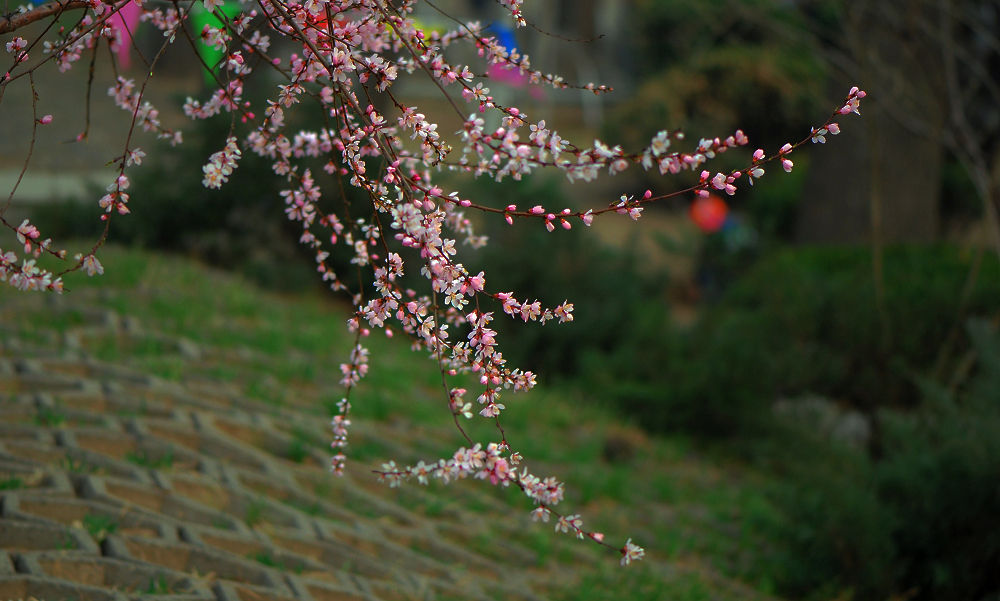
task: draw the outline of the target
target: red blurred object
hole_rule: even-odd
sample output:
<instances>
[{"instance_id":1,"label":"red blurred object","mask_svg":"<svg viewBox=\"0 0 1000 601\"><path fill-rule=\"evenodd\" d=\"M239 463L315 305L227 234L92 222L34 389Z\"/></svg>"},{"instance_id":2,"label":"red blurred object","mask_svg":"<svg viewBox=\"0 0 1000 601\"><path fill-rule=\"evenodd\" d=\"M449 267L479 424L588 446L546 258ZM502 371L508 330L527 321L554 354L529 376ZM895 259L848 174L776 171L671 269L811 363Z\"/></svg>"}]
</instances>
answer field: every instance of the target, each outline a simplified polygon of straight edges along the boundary
<instances>
[{"instance_id":1,"label":"red blurred object","mask_svg":"<svg viewBox=\"0 0 1000 601\"><path fill-rule=\"evenodd\" d=\"M723 199L713 194L706 196L700 196L695 199L690 208L690 215L693 222L705 233L712 233L716 232L722 228L728 215L729 207Z\"/></svg>"},{"instance_id":2,"label":"red blurred object","mask_svg":"<svg viewBox=\"0 0 1000 601\"><path fill-rule=\"evenodd\" d=\"M321 13L315 16L306 13L307 22L322 32L327 33L329 32L328 22L329 22L325 14ZM333 23L335 28L341 28L346 24L348 20L346 17L334 17Z\"/></svg>"}]
</instances>

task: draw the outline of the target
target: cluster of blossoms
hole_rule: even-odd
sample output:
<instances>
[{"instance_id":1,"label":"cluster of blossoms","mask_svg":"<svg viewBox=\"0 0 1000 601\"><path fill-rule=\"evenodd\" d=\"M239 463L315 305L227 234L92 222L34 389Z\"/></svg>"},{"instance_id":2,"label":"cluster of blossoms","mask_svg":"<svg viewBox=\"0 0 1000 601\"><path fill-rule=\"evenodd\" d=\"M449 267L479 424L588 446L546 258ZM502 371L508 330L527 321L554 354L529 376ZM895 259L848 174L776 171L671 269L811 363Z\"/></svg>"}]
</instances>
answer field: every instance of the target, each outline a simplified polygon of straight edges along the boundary
<instances>
[{"instance_id":1,"label":"cluster of blossoms","mask_svg":"<svg viewBox=\"0 0 1000 601\"><path fill-rule=\"evenodd\" d=\"M226 141L226 145L224 149L214 153L209 158L209 162L202 167L204 173L203 184L206 188L213 188L218 189L224 184L237 166L241 153L235 137L229 137Z\"/></svg>"},{"instance_id":2,"label":"cluster of blossoms","mask_svg":"<svg viewBox=\"0 0 1000 601\"><path fill-rule=\"evenodd\" d=\"M332 418L331 425L334 436L331 446L335 453L331 460L331 471L338 475L342 475L345 466L346 458L343 452L348 443L348 429L351 423L349 419L346 417L350 409L350 403L346 398L342 398L338 403L338 407L339 413Z\"/></svg>"},{"instance_id":3,"label":"cluster of blossoms","mask_svg":"<svg viewBox=\"0 0 1000 601\"><path fill-rule=\"evenodd\" d=\"M605 545L603 534L584 530L581 516L557 514L554 508L563 498L563 485L554 478L533 476L501 428L502 396L534 388L535 374L507 364L491 324L497 316L541 323L573 321L573 304L567 301L551 307L490 288L485 273L467 268L459 259L459 246L481 247L487 240L476 233L466 211L539 223L551 233L614 212L638 221L646 204L682 194L708 195L711 189L735 194L743 177L750 184L764 175L767 162L779 161L786 172L794 167L787 155L808 141L821 142L840 131L833 118L856 111L864 92L853 88L840 108L809 135L770 154L758 148L745 169L713 175L702 167L720 154L749 144L744 132L701 140L690 150L674 149L685 140L682 132L657 132L646 148L631 153L595 139L591 146L575 146L547 124L496 100L475 66L452 63L447 49L462 42L473 45L485 66L509 69L533 84L606 93L611 88L591 83L572 87L559 76L534 70L528 57L504 46L474 21L444 32L424 30L413 17L418 0L261 0L232 17L218 0L181 1L165 8L136 0L59 0L0 22L0 34L67 10L83 10L83 17L42 44L46 59L65 71L103 39L114 51L132 39L115 15L133 2L145 20L163 33L165 47L180 40L207 45L220 54L217 64L204 64L215 84L206 98L186 100L183 113L195 121L226 113L233 126L223 149L211 155L203 168L204 186L215 189L227 182L244 150L265 158L286 186L281 195L287 218L301 227L300 242L314 253L318 273L329 288L350 294L355 310L347 325L355 340L350 359L340 366L345 393L331 424L333 432L331 471L343 473L348 435L351 392L368 373L368 352L363 340L375 329L401 333L439 366L447 404L462 435L468 438L459 421L479 415L496 423L499 440L457 450L451 458L403 468L387 462L378 474L393 487L406 479L447 481L472 476L502 487L516 486L535 503L534 518L546 521L556 515L555 529ZM694 186L659 194L626 195L602 206L575 208L492 206L477 203L434 183L434 171L448 170L496 180L519 179L539 169L560 169L572 183L620 173L635 167L667 174L702 170ZM81 269L93 276L104 271L95 254L113 220L129 213L126 169L141 163L144 153L131 145L132 132L138 128L178 144L182 133L165 128L143 93L147 86L121 76L107 94L131 116L132 126L113 181L99 202L106 231L90 253L77 255L65 271ZM430 77L454 109L462 127L451 139L418 107L407 103L394 89L401 76ZM0 256L0 277L18 288L61 290L61 279L8 251ZM256 108L243 94L247 78L261 70L282 80L272 97ZM26 76L41 65L22 66L30 45L18 36L6 44L16 63L0 82L0 99L6 86ZM17 228L0 218L29 253L66 254L36 241L40 234L26 222ZM287 113L309 108L324 122L320 128L291 130ZM191 36L183 26L194 9L210 11L216 20ZM470 373L479 381L475 407L451 378ZM521 0L497 0L518 26L526 25ZM338 274L329 258L340 251L351 257L351 279ZM644 551L630 539L619 549L623 565L642 558ZM281 38L288 55L272 55L271 34ZM362 207L344 191L351 187L370 201ZM500 127L487 129L484 112L498 114ZM325 190L313 174L321 171L336 182ZM403 284L405 275L424 280L420 291ZM150 76L162 49L149 63Z\"/></svg>"},{"instance_id":4,"label":"cluster of blossoms","mask_svg":"<svg viewBox=\"0 0 1000 601\"><path fill-rule=\"evenodd\" d=\"M26 50L28 43L24 38L18 36L5 44L6 51L14 55L14 60L15 64L27 61L30 56ZM9 73L4 76L5 80L9 75Z\"/></svg>"}]
</instances>

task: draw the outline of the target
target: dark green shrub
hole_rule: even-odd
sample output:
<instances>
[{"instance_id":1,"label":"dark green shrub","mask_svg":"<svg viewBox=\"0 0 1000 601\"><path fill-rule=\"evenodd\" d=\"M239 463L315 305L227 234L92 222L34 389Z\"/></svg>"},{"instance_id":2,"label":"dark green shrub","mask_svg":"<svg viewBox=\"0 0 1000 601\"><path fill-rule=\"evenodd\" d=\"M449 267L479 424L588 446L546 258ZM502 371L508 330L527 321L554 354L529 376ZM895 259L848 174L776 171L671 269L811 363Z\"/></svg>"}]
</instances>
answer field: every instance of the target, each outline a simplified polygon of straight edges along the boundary
<instances>
[{"instance_id":1,"label":"dark green shrub","mask_svg":"<svg viewBox=\"0 0 1000 601\"><path fill-rule=\"evenodd\" d=\"M920 599L984 599L1000 593L1000 489L1000 336L983 321L969 324L978 359L978 372L964 394L956 395L942 390L930 391L925 408L913 415L896 415L887 423L886 458L877 466L880 498L898 516L894 537L900 558L900 583L916 590Z\"/></svg>"},{"instance_id":2,"label":"dark green shrub","mask_svg":"<svg viewBox=\"0 0 1000 601\"><path fill-rule=\"evenodd\" d=\"M600 382L601 393L641 419L643 424L653 429L678 430L714 438L752 432L760 433L771 419L771 407L776 398L816 394L851 405L872 416L880 408L914 406L920 398L910 374L924 373L937 364L943 341L959 322L960 295L974 258L952 247L890 248L885 254L884 313L879 311L869 251L859 248L818 248L785 250L763 257L729 288L719 303L705 310L698 324L687 330L642 329L637 340L623 338L617 349L589 356L585 377ZM986 257L965 306L965 315L983 315L995 310L1000 293L1000 270L994 257ZM968 349L968 339L960 336L956 349Z\"/></svg>"},{"instance_id":3,"label":"dark green shrub","mask_svg":"<svg viewBox=\"0 0 1000 601\"><path fill-rule=\"evenodd\" d=\"M509 226L500 219L492 218L479 225L478 231L489 236L490 243L465 263L472 273L485 268L490 290L515 292L521 301L539 299L545 306L554 306L568 299L575 304L574 322L544 326L526 325L501 313L499 307L492 308L498 315L494 325L503 337L504 353L515 365L538 372L543 376L579 378L591 367L584 357L609 353L617 349L648 348L665 328L670 311L665 296L666 280L664 275L643 270L638 255L630 245L614 248L603 244L579 222L573 229L547 232L540 222L522 221ZM493 206L505 206L511 203L528 206L543 198L547 206L568 206L557 181L533 178L520 181L491 182L475 191L475 198Z\"/></svg>"},{"instance_id":4,"label":"dark green shrub","mask_svg":"<svg viewBox=\"0 0 1000 601\"><path fill-rule=\"evenodd\" d=\"M766 455L784 482L773 491L777 504L784 508L788 521L768 524L779 551L763 560L758 568L772 576L780 592L795 597L827 597L849 589L857 600L882 599L897 595L918 599L988 599L1000 594L1000 491L997 480L1000 469L1000 341L995 328L982 322L970 322L969 330L978 360L976 373L964 390L956 394L926 380L921 384L923 402L917 411L883 411L884 451L879 460L816 440L800 430L783 441L795 452L781 454L773 448Z\"/></svg>"},{"instance_id":5,"label":"dark green shrub","mask_svg":"<svg viewBox=\"0 0 1000 601\"><path fill-rule=\"evenodd\" d=\"M935 364L944 339L958 323L962 290L974 259L973 255L948 246L888 248L884 261L884 314L879 311L869 250L860 248L821 248L784 251L762 260L734 285L715 311L722 313L751 311L759 315L769 333L762 348L785 348L785 353L800 353L811 348L817 355L842 367L813 378L807 365L800 365L801 372L782 375L781 393L794 394L811 391L842 399L863 408L912 405L918 397L909 373L922 373ZM1000 291L1000 270L994 256L986 257L965 308L966 315L983 315L995 310Z\"/></svg>"},{"instance_id":6,"label":"dark green shrub","mask_svg":"<svg viewBox=\"0 0 1000 601\"><path fill-rule=\"evenodd\" d=\"M801 443L792 445L796 463L772 493L777 505L784 509L786 519L771 533L778 549L761 561L759 567L767 572L781 594L795 598L828 599L849 591L854 599L886 599L895 586L899 552L893 539L893 527L900 519L879 498L872 466L864 454L831 447L809 453L803 458ZM790 440L801 440L803 435L794 435Z\"/></svg>"},{"instance_id":7,"label":"dark green shrub","mask_svg":"<svg viewBox=\"0 0 1000 601\"><path fill-rule=\"evenodd\" d=\"M285 187L271 170L271 161L248 151L244 153L228 182L218 190L206 189L202 183L202 167L229 131L230 121L224 117L191 123L185 130L185 143L175 149L160 143L152 150L142 166L135 170L131 189L130 216L114 216L108 238L116 243L180 253L241 274L266 287L285 290L320 285L312 253L298 243L302 226L286 219L280 190ZM103 230L96 201L103 192L94 189L85 195L86 200L75 199L41 207L35 213L34 220L46 235L58 239L74 238L92 240ZM342 206L338 186L321 171L318 164L312 174L326 192L327 208ZM339 274L353 274L354 270L343 253L333 253L330 259ZM351 198L359 211L363 209L364 198Z\"/></svg>"}]
</instances>

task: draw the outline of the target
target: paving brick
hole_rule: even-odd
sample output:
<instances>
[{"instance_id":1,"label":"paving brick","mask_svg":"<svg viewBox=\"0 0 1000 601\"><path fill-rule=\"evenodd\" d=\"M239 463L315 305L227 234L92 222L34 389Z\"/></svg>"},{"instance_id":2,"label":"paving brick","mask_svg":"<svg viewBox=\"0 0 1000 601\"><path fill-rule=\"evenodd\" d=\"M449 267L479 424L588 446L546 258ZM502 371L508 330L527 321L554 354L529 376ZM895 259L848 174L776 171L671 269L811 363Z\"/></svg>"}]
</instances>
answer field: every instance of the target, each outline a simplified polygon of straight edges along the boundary
<instances>
[{"instance_id":1,"label":"paving brick","mask_svg":"<svg viewBox=\"0 0 1000 601\"><path fill-rule=\"evenodd\" d=\"M112 535L109 539L116 542L106 548L111 556L127 560L138 560L163 566L175 571L191 574L201 577L209 577L268 588L278 594L288 594L287 586L279 572L256 561L239 557L230 553L180 542L170 543L129 535L120 537Z\"/></svg>"},{"instance_id":2,"label":"paving brick","mask_svg":"<svg viewBox=\"0 0 1000 601\"><path fill-rule=\"evenodd\" d=\"M84 585L111 589L122 592L131 597L148 594L159 599L175 596L191 599L213 600L214 596L206 586L183 573L150 564L142 564L112 558L74 553L48 552L20 554L20 565L25 566L27 573L47 578L71 581Z\"/></svg>"},{"instance_id":3,"label":"paving brick","mask_svg":"<svg viewBox=\"0 0 1000 601\"><path fill-rule=\"evenodd\" d=\"M280 594L266 588L249 585L240 585L228 582L219 582L214 585L213 590L218 601L312 601L311 597L300 597L290 590Z\"/></svg>"},{"instance_id":4,"label":"paving brick","mask_svg":"<svg viewBox=\"0 0 1000 601\"><path fill-rule=\"evenodd\" d=\"M195 469L200 461L199 455L185 448L169 442L158 439L143 432L111 432L95 429L86 430L76 429L75 434L75 443L78 447L103 454L119 461L126 461L140 467L149 467L154 466L158 469L170 470L177 469Z\"/></svg>"},{"instance_id":5,"label":"paving brick","mask_svg":"<svg viewBox=\"0 0 1000 601\"><path fill-rule=\"evenodd\" d=\"M139 507L151 515L161 515L172 520L177 524L196 523L232 530L239 530L238 520L225 512L218 511L186 498L173 494L149 484L142 484L111 478L88 477L81 491L84 497L127 507Z\"/></svg>"},{"instance_id":6,"label":"paving brick","mask_svg":"<svg viewBox=\"0 0 1000 601\"><path fill-rule=\"evenodd\" d=\"M62 457L55 461L49 462L63 467L67 470L79 474L98 474L148 483L149 479L142 467L129 462L112 457L100 452L81 447L77 444L76 431L69 429L61 429L54 433L57 442L62 452ZM108 436L113 436L110 430L105 432Z\"/></svg>"},{"instance_id":7,"label":"paving brick","mask_svg":"<svg viewBox=\"0 0 1000 601\"><path fill-rule=\"evenodd\" d=\"M301 599L304 595L302 589L315 601L369 601L369 597L348 585L334 584L306 578L293 577L297 592Z\"/></svg>"},{"instance_id":8,"label":"paving brick","mask_svg":"<svg viewBox=\"0 0 1000 601\"><path fill-rule=\"evenodd\" d=\"M0 578L11 577L16 573L13 561L6 551L0 551Z\"/></svg>"},{"instance_id":9,"label":"paving brick","mask_svg":"<svg viewBox=\"0 0 1000 601\"><path fill-rule=\"evenodd\" d=\"M51 433L38 427L33 421L29 423L4 423L0 424L0 445L16 441L34 442L44 446L49 446L53 445Z\"/></svg>"},{"instance_id":10,"label":"paving brick","mask_svg":"<svg viewBox=\"0 0 1000 601\"><path fill-rule=\"evenodd\" d=\"M72 484L67 476L60 471L44 469L24 464L16 460L7 461L0 457L0 486L0 494L5 490L29 490L36 493L43 493L53 496L74 496L74 490Z\"/></svg>"},{"instance_id":11,"label":"paving brick","mask_svg":"<svg viewBox=\"0 0 1000 601\"><path fill-rule=\"evenodd\" d=\"M419 509L434 502L434 493L420 489L404 495L377 484L365 465L352 463L345 478L334 478L327 472L328 450L316 442L329 434L324 421L291 407L278 408L246 398L237 384L199 376L205 365L249 366L254 354L193 343L102 307L99 291L81 290L89 305L59 299L53 310L78 312L86 323L54 335L43 331L31 342L0 334L0 480L9 487L0 493L0 598L189 601L333 601L488 600L535 601L529 576L499 570L497 561L470 550L469 542L479 536L461 502L432 519ZM121 362L107 363L89 357L98 344L131 343L140 340L156 340L173 359L200 363L178 381L166 381ZM374 441L399 458L423 456L429 451L406 430L358 423L351 439ZM449 491L464 501L500 505L495 498L461 485ZM495 552L533 558L529 550L513 543ZM462 528L449 528L441 517L461 522Z\"/></svg>"},{"instance_id":12,"label":"paving brick","mask_svg":"<svg viewBox=\"0 0 1000 601\"><path fill-rule=\"evenodd\" d=\"M181 537L185 542L221 550L237 556L251 559L287 572L299 573L325 570L326 566L309 557L294 552L274 543L271 536L256 532L241 535L202 527L189 526L181 529Z\"/></svg>"},{"instance_id":13,"label":"paving brick","mask_svg":"<svg viewBox=\"0 0 1000 601\"><path fill-rule=\"evenodd\" d=\"M35 421L48 427L87 426L99 427L105 429L117 427L112 416L68 406L63 403L62 398L66 393L56 393L42 392L34 395L36 411ZM88 394L87 387L82 385L81 389L73 390L70 394L77 395Z\"/></svg>"},{"instance_id":14,"label":"paving brick","mask_svg":"<svg viewBox=\"0 0 1000 601\"><path fill-rule=\"evenodd\" d=\"M163 423L149 424L150 434L159 438L172 441L183 446L196 453L209 456L221 461L225 461L237 466L261 472L267 472L273 470L266 455L250 447L244 446L223 437L212 430L210 426L204 425L204 418L197 418L202 414L192 411L192 417L195 421L195 431L181 426Z\"/></svg>"},{"instance_id":15,"label":"paving brick","mask_svg":"<svg viewBox=\"0 0 1000 601\"><path fill-rule=\"evenodd\" d=\"M81 551L91 553L100 553L97 545L85 531L79 528L60 525L0 518L0 548L8 552L49 550L53 549Z\"/></svg>"},{"instance_id":16,"label":"paving brick","mask_svg":"<svg viewBox=\"0 0 1000 601\"><path fill-rule=\"evenodd\" d=\"M248 420L240 420L215 416L210 425L230 438L254 447L281 461L286 461L290 464L302 462L291 461L292 452L304 454L303 459L311 462L314 467L325 467L328 462L327 456L317 453L313 454L309 448L296 448L293 437L279 432L266 417L256 416Z\"/></svg>"},{"instance_id":17,"label":"paving brick","mask_svg":"<svg viewBox=\"0 0 1000 601\"><path fill-rule=\"evenodd\" d=\"M61 581L43 577L24 575L17 575L9 578L0 578L0 599L11 600L27 599L54 600L73 599L77 601L127 601L127 596L117 591L89 586L85 586L69 581Z\"/></svg>"},{"instance_id":18,"label":"paving brick","mask_svg":"<svg viewBox=\"0 0 1000 601\"><path fill-rule=\"evenodd\" d=\"M125 507L94 500L70 498L56 498L43 495L25 494L9 494L3 496L3 517L7 519L38 522L83 528L88 523L113 524L116 532L130 532L152 537L165 539L176 538L177 523L135 507Z\"/></svg>"},{"instance_id":19,"label":"paving brick","mask_svg":"<svg viewBox=\"0 0 1000 601\"><path fill-rule=\"evenodd\" d=\"M51 443L38 442L37 440L4 440L2 451L6 460L10 459L30 465L43 466L63 464L66 457L65 451L55 446ZM43 432L39 434L48 434Z\"/></svg>"}]
</instances>

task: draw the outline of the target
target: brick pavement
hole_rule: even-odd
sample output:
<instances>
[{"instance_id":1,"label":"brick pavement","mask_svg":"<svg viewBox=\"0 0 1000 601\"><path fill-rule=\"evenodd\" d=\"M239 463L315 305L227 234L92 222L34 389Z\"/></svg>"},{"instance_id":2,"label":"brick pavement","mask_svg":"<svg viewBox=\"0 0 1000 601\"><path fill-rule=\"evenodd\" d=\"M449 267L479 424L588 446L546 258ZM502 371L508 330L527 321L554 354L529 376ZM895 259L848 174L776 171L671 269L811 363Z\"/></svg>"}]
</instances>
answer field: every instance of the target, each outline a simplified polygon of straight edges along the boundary
<instances>
[{"instance_id":1,"label":"brick pavement","mask_svg":"<svg viewBox=\"0 0 1000 601\"><path fill-rule=\"evenodd\" d=\"M327 455L317 447L295 447L295 428L323 437L326 424L314 415L257 403L229 384L199 380L168 382L138 370L93 360L87 344L105 334L153 338L181 361L202 362L217 351L150 330L107 310L75 307L86 315L85 324L62 333L19 338L0 320L0 599L71 599L93 601L134 599L243 601L272 600L359 601L429 599L504 599L534 601L544 572L533 568L534 553L511 536L484 543L475 525L482 518L452 504L434 518L415 509L413 500L425 495L455 495L495 509L498 501L489 487L464 487L442 491L413 490L403 499L376 483L364 466L356 466L341 480L326 474ZM40 295L5 296L4 304L52 302L51 313L59 313L68 301L42 301ZM382 443L406 447L405 437L388 434Z\"/></svg>"}]
</instances>

